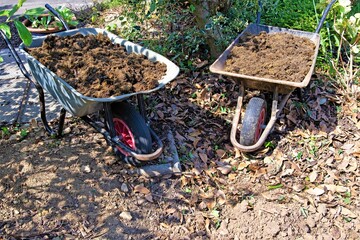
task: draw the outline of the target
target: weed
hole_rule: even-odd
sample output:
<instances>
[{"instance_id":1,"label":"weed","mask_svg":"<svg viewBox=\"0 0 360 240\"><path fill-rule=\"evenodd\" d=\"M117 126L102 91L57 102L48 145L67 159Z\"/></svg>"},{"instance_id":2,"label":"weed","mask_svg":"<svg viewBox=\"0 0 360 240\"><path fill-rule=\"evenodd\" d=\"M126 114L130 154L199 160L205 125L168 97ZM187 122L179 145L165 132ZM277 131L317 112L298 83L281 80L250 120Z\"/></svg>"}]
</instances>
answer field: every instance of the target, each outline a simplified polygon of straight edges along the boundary
<instances>
[{"instance_id":1,"label":"weed","mask_svg":"<svg viewBox=\"0 0 360 240\"><path fill-rule=\"evenodd\" d=\"M190 188L186 188L185 187L184 192L189 194L193 192L192 191Z\"/></svg>"},{"instance_id":2,"label":"weed","mask_svg":"<svg viewBox=\"0 0 360 240\"><path fill-rule=\"evenodd\" d=\"M296 154L296 159L300 160L302 158L303 154L303 152L301 151Z\"/></svg>"},{"instance_id":3,"label":"weed","mask_svg":"<svg viewBox=\"0 0 360 240\"><path fill-rule=\"evenodd\" d=\"M283 186L283 184L277 184L275 185L269 185L267 186L269 190L273 190L276 189L284 187Z\"/></svg>"},{"instance_id":4,"label":"weed","mask_svg":"<svg viewBox=\"0 0 360 240\"><path fill-rule=\"evenodd\" d=\"M28 130L26 129L21 129L20 132L20 136L21 138L25 138L28 134Z\"/></svg>"},{"instance_id":5,"label":"weed","mask_svg":"<svg viewBox=\"0 0 360 240\"><path fill-rule=\"evenodd\" d=\"M275 144L271 141L266 141L264 145L266 149L267 148L275 148Z\"/></svg>"},{"instance_id":6,"label":"weed","mask_svg":"<svg viewBox=\"0 0 360 240\"><path fill-rule=\"evenodd\" d=\"M4 127L1 128L2 134L3 136L7 136L10 135L10 131L9 128L4 126Z\"/></svg>"}]
</instances>

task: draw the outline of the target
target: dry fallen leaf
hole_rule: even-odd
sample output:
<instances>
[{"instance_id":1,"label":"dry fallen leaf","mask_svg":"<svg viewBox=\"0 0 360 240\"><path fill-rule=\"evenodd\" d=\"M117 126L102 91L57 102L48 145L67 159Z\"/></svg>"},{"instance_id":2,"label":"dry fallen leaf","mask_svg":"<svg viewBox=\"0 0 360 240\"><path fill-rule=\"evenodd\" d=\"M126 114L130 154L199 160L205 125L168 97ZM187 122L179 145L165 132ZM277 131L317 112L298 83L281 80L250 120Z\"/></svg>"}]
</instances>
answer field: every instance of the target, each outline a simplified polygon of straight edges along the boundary
<instances>
[{"instance_id":1,"label":"dry fallen leaf","mask_svg":"<svg viewBox=\"0 0 360 240\"><path fill-rule=\"evenodd\" d=\"M311 188L304 191L312 195L319 196L323 194L324 194L325 191L323 191L325 190L317 187L313 188Z\"/></svg>"},{"instance_id":2,"label":"dry fallen leaf","mask_svg":"<svg viewBox=\"0 0 360 240\"><path fill-rule=\"evenodd\" d=\"M332 192L343 193L348 192L351 190L347 187L341 186L330 184L323 184L318 187L320 187L325 188L330 191Z\"/></svg>"},{"instance_id":3,"label":"dry fallen leaf","mask_svg":"<svg viewBox=\"0 0 360 240\"><path fill-rule=\"evenodd\" d=\"M226 153L227 152L221 149L217 149L219 150L216 150L216 153L219 158L221 158L225 156Z\"/></svg>"},{"instance_id":4,"label":"dry fallen leaf","mask_svg":"<svg viewBox=\"0 0 360 240\"><path fill-rule=\"evenodd\" d=\"M250 161L245 161L247 162L242 162L238 165L237 169L240 170L242 170L250 165Z\"/></svg>"},{"instance_id":5,"label":"dry fallen leaf","mask_svg":"<svg viewBox=\"0 0 360 240\"><path fill-rule=\"evenodd\" d=\"M312 171L309 176L309 179L312 184L316 179L318 175L319 174L315 171Z\"/></svg>"},{"instance_id":6,"label":"dry fallen leaf","mask_svg":"<svg viewBox=\"0 0 360 240\"><path fill-rule=\"evenodd\" d=\"M219 205L223 205L226 201L226 197L224 192L222 190L218 190L216 193L217 201Z\"/></svg>"},{"instance_id":7,"label":"dry fallen leaf","mask_svg":"<svg viewBox=\"0 0 360 240\"><path fill-rule=\"evenodd\" d=\"M169 225L165 223L160 223L160 229L166 229L170 228L170 225Z\"/></svg>"},{"instance_id":8,"label":"dry fallen leaf","mask_svg":"<svg viewBox=\"0 0 360 240\"><path fill-rule=\"evenodd\" d=\"M226 175L230 173L232 169L231 165L223 165L225 166L221 166L217 168L222 174Z\"/></svg>"},{"instance_id":9,"label":"dry fallen leaf","mask_svg":"<svg viewBox=\"0 0 360 240\"><path fill-rule=\"evenodd\" d=\"M199 142L201 139L199 138L195 138L193 142L193 147L196 148L197 148L197 146Z\"/></svg>"},{"instance_id":10,"label":"dry fallen leaf","mask_svg":"<svg viewBox=\"0 0 360 240\"><path fill-rule=\"evenodd\" d=\"M146 200L152 203L154 202L152 195L153 194L146 194L145 197Z\"/></svg>"},{"instance_id":11,"label":"dry fallen leaf","mask_svg":"<svg viewBox=\"0 0 360 240\"><path fill-rule=\"evenodd\" d=\"M134 192L136 193L149 194L150 192L151 191L142 185L136 185L134 188Z\"/></svg>"},{"instance_id":12,"label":"dry fallen leaf","mask_svg":"<svg viewBox=\"0 0 360 240\"><path fill-rule=\"evenodd\" d=\"M162 119L164 119L164 113L162 111L158 110L157 111L157 115Z\"/></svg>"},{"instance_id":13,"label":"dry fallen leaf","mask_svg":"<svg viewBox=\"0 0 360 240\"><path fill-rule=\"evenodd\" d=\"M305 185L303 184L294 184L292 187L294 191L299 192L301 192L305 187Z\"/></svg>"},{"instance_id":14,"label":"dry fallen leaf","mask_svg":"<svg viewBox=\"0 0 360 240\"><path fill-rule=\"evenodd\" d=\"M207 163L208 159L207 154L203 153L200 153L198 154L201 160L205 163Z\"/></svg>"},{"instance_id":15,"label":"dry fallen leaf","mask_svg":"<svg viewBox=\"0 0 360 240\"><path fill-rule=\"evenodd\" d=\"M167 215L168 214L172 214L176 212L177 210L174 208L170 208L166 210Z\"/></svg>"},{"instance_id":16,"label":"dry fallen leaf","mask_svg":"<svg viewBox=\"0 0 360 240\"><path fill-rule=\"evenodd\" d=\"M356 214L350 210L344 207L342 207L341 214L347 217L353 218L357 218L357 214Z\"/></svg>"}]
</instances>

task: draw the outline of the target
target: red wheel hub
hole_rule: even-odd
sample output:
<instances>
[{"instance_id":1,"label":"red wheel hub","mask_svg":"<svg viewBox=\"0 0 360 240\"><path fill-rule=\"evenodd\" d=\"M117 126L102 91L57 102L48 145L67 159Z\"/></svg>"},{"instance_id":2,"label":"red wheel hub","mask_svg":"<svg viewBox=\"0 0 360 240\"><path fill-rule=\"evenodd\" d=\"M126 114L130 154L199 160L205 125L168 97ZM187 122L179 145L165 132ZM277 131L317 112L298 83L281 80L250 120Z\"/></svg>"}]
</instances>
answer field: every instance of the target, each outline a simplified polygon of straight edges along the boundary
<instances>
[{"instance_id":1,"label":"red wheel hub","mask_svg":"<svg viewBox=\"0 0 360 240\"><path fill-rule=\"evenodd\" d=\"M122 142L129 147L134 150L135 150L135 140L133 135L130 129L126 123L122 120L118 118L113 118L114 126L117 136L119 136ZM122 149L123 148L118 147L116 148L123 154L127 156L131 155Z\"/></svg>"},{"instance_id":2,"label":"red wheel hub","mask_svg":"<svg viewBox=\"0 0 360 240\"><path fill-rule=\"evenodd\" d=\"M265 108L262 108L259 116L256 128L255 138L255 142L257 142L261 136L263 130L262 127L263 123L264 125L266 113Z\"/></svg>"}]
</instances>

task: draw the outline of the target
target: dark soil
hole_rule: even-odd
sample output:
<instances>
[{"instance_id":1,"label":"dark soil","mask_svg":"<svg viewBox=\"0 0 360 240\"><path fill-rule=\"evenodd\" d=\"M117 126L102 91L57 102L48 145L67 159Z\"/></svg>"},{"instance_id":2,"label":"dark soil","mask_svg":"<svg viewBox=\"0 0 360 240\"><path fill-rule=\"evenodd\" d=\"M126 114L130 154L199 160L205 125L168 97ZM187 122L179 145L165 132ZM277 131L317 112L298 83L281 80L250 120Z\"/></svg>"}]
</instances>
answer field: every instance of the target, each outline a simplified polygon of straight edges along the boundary
<instances>
[{"instance_id":1,"label":"dark soil","mask_svg":"<svg viewBox=\"0 0 360 240\"><path fill-rule=\"evenodd\" d=\"M79 34L71 36L65 37L50 36L45 39L42 46L38 48L31 48L27 51L44 65L68 83L83 95L87 96L100 98L120 95L133 92L149 90L157 86L160 79L165 75L166 69L166 65L158 62L153 62L147 59L144 55L140 55L133 53L129 54L124 47L118 44L114 44L105 36L101 34L84 36Z\"/></svg>"},{"instance_id":2,"label":"dark soil","mask_svg":"<svg viewBox=\"0 0 360 240\"><path fill-rule=\"evenodd\" d=\"M247 36L244 40L239 42L232 50L226 62L226 71L239 73L241 74L266 78L296 82L302 82L309 71L312 64L315 51L315 44L306 38L300 37L285 33L269 34L262 32L258 35L253 35Z\"/></svg>"},{"instance_id":3,"label":"dark soil","mask_svg":"<svg viewBox=\"0 0 360 240\"><path fill-rule=\"evenodd\" d=\"M22 42L22 41L19 36L15 26L13 22L8 23L8 24L10 27L11 31L11 35L12 35L10 40L11 44L15 47L18 47ZM0 42L0 49L8 48L4 40L1 37ZM7 17L0 17L0 23L1 23L5 22L6 18Z\"/></svg>"}]
</instances>

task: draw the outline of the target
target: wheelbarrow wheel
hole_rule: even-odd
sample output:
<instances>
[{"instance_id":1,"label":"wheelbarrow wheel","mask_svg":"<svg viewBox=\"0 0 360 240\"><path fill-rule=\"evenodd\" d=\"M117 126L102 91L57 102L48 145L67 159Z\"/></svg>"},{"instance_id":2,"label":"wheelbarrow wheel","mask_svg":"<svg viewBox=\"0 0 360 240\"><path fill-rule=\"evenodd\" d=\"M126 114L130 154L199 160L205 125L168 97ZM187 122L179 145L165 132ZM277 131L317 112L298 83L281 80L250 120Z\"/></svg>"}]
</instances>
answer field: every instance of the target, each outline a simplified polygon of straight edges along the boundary
<instances>
[{"instance_id":1,"label":"wheelbarrow wheel","mask_svg":"<svg viewBox=\"0 0 360 240\"><path fill-rule=\"evenodd\" d=\"M140 113L129 103L124 101L118 103L112 104L112 108L114 127L116 133L120 138L122 142L137 153L142 154L146 154L151 152L152 148L152 140L151 135L149 129ZM135 165L141 165L141 162L134 158L127 152L121 148L115 145L114 150L115 154L128 163Z\"/></svg>"},{"instance_id":2,"label":"wheelbarrow wheel","mask_svg":"<svg viewBox=\"0 0 360 240\"><path fill-rule=\"evenodd\" d=\"M264 125L266 117L266 103L264 99L256 97L253 97L249 102L246 109L241 130L240 135L240 144L246 146L250 146L256 143L259 139L261 135L263 130L262 126Z\"/></svg>"}]
</instances>

